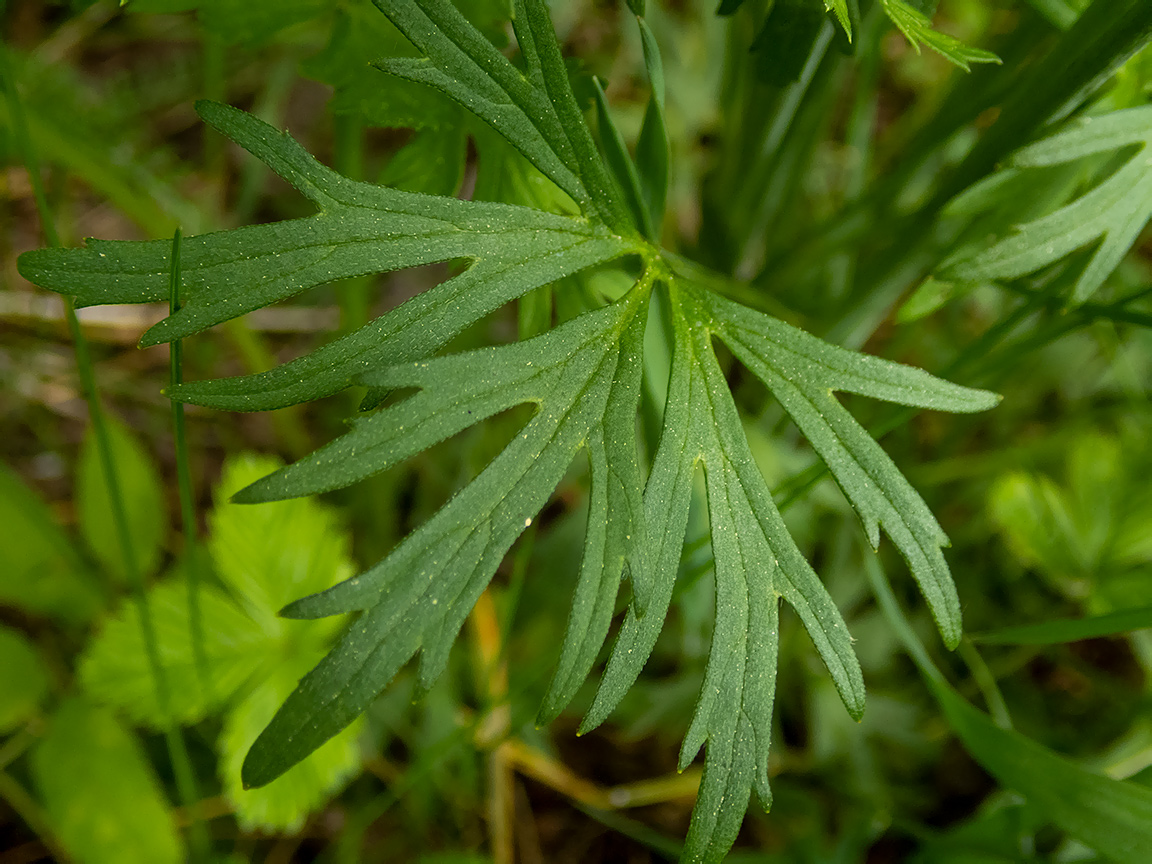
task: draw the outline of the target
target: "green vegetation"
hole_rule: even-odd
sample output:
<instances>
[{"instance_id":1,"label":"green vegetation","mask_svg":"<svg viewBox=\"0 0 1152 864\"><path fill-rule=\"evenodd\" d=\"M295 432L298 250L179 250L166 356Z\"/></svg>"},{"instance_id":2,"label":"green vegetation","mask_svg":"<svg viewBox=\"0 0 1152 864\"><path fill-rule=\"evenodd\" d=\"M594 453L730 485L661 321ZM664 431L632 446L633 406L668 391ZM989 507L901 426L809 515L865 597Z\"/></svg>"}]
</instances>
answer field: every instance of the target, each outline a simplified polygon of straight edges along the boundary
<instances>
[{"instance_id":1,"label":"green vegetation","mask_svg":"<svg viewBox=\"0 0 1152 864\"><path fill-rule=\"evenodd\" d=\"M727 0L711 3L545 4L543 0L142 0L129 4L8 8L0 112L11 202L3 349L6 462L0 475L0 711L0 825L18 861L511 861L558 860L1048 862L1152 860L1152 641L1151 409L1152 7L1144 0ZM112 330L76 308L105 306Z\"/></svg>"}]
</instances>

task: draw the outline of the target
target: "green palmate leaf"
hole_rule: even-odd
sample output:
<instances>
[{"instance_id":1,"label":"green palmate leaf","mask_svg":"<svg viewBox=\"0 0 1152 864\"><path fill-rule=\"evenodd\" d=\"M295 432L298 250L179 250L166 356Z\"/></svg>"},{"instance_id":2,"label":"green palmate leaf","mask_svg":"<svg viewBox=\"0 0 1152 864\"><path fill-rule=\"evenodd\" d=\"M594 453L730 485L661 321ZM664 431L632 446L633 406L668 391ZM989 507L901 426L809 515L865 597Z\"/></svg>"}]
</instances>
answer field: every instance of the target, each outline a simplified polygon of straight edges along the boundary
<instances>
[{"instance_id":1,"label":"green palmate leaf","mask_svg":"<svg viewBox=\"0 0 1152 864\"><path fill-rule=\"evenodd\" d=\"M603 163L576 101L542 0L516 2L513 21L523 72L485 39L447 0L375 1L425 57L382 60L381 69L449 96L487 124L475 133L481 168L475 196L519 200L531 206L464 201L354 183L321 166L289 137L234 109L202 103L203 117L299 188L318 208L314 217L191 238L182 245L185 307L145 334L144 345L179 338L334 279L437 262L466 260L464 271L339 341L263 375L180 386L174 397L230 409L267 409L328 395L354 382L398 398L310 456L259 480L259 465L228 476L223 488L250 483L213 512L211 549L219 577L293 672L252 693L226 720L226 788L250 824L283 825L311 803L289 789L335 786L350 768L351 725L403 665L419 654L418 682L426 690L444 669L456 634L508 550L532 523L579 452L587 452L591 485L582 561L556 671L539 714L546 721L562 711L587 677L607 636L622 579L631 582L631 601L584 729L602 723L638 676L663 628L680 562L696 468L704 468L716 576L717 614L703 688L680 755L684 767L706 746L705 766L685 859L719 861L734 840L753 789L768 804L768 759L775 685L780 597L796 610L853 718L864 710L864 685L845 622L790 535L757 467L711 341L718 337L773 392L830 468L876 545L882 527L905 555L948 645L960 638L959 603L940 549L948 541L917 494L833 395L837 390L938 410L974 411L992 407L997 397L942 382L918 370L848 352L708 292L652 243L659 231L669 175L663 74L655 39L640 23L652 95L633 162L601 99ZM306 515L285 499L341 488L380 472L494 415L527 403L537 410L493 462L378 563L351 579L338 527ZM30 253L20 260L21 273L85 303L145 301L167 297L168 245L92 242L85 249ZM508 301L541 290L520 316L525 334L547 329L553 296L563 325L517 344L433 357L460 330ZM567 293L574 273L631 254L643 260L639 280L620 269L605 277L607 306L592 288ZM636 451L637 412L642 382L652 399L645 418L658 441L646 483ZM273 618L280 605L287 619L314 619L358 613L332 650L292 689L292 678L325 649L340 620L306 623ZM665 337L647 311L656 285L670 325ZM239 785L268 787L247 799Z\"/></svg>"},{"instance_id":2,"label":"green palmate leaf","mask_svg":"<svg viewBox=\"0 0 1152 864\"><path fill-rule=\"evenodd\" d=\"M915 407L956 412L986 411L1000 400L995 394L966 388L937 379L924 371L837 348L795 328L712 294L703 301L715 322L716 333L778 399L828 467L860 517L873 548L878 546L881 526L900 549L931 608L946 645L957 646L961 633L959 599L940 548L949 542L926 505L871 436L855 422L834 396L834 391L849 392Z\"/></svg>"},{"instance_id":3,"label":"green palmate leaf","mask_svg":"<svg viewBox=\"0 0 1152 864\"><path fill-rule=\"evenodd\" d=\"M295 626L278 619L278 610L302 594L321 591L351 576L354 571L347 534L336 511L310 500L287 501L254 509L231 503L230 496L280 466L275 460L247 455L230 462L215 491L215 506L209 519L208 546L219 580L239 598L246 611L272 638L288 638ZM330 628L320 628L330 635Z\"/></svg>"},{"instance_id":4,"label":"green palmate leaf","mask_svg":"<svg viewBox=\"0 0 1152 864\"><path fill-rule=\"evenodd\" d=\"M1120 438L1095 434L1081 436L1069 449L1065 484L1059 484L1044 475L1013 471L999 477L989 493L988 506L993 522L1005 538L1008 549L1023 566L1035 569L1068 598L1087 601L1091 612L1100 613L1152 604L1152 590L1144 573L1152 558L1152 495L1142 479L1148 472L1147 430L1139 427Z\"/></svg>"},{"instance_id":5,"label":"green palmate leaf","mask_svg":"<svg viewBox=\"0 0 1152 864\"><path fill-rule=\"evenodd\" d=\"M1089 244L1100 243L1073 289L1071 303L1078 304L1089 298L1118 266L1152 217L1152 166L1148 165L1152 142L1152 107L1139 107L1074 121L1068 128L1017 152L1012 158L1010 171L1060 165L1126 148L1136 148L1125 163L1087 193L1054 212L1026 224L990 247L979 251L963 250L942 265L941 276L971 281L1015 278L1038 270Z\"/></svg>"},{"instance_id":6,"label":"green palmate leaf","mask_svg":"<svg viewBox=\"0 0 1152 864\"><path fill-rule=\"evenodd\" d=\"M75 698L60 705L32 754L32 774L49 823L57 838L74 860L83 864L174 864L185 859L181 839L160 786L137 741L107 709L97 708Z\"/></svg>"},{"instance_id":7,"label":"green palmate leaf","mask_svg":"<svg viewBox=\"0 0 1152 864\"><path fill-rule=\"evenodd\" d=\"M719 336L771 388L829 463L876 543L879 524L895 537L914 567L949 643L959 638L959 608L939 549L945 538L919 499L875 444L830 395L835 388L945 410L980 410L995 404L996 396L939 381L923 372L839 349L775 320L674 280L671 287L675 340L664 427L644 497L651 562L651 591L646 614L629 611L582 731L600 724L631 686L655 645L670 601L688 517L692 476L698 463L704 465L717 589L717 621L700 700L680 754L683 769L706 742L708 750L699 797L685 851L686 860L718 860L734 839L752 788L766 807L770 800L767 767L777 651L777 601L782 596L797 611L827 666L846 706L855 718L864 710L862 677L842 618L786 529L750 453L736 409L712 349L712 335Z\"/></svg>"},{"instance_id":8,"label":"green palmate leaf","mask_svg":"<svg viewBox=\"0 0 1152 864\"><path fill-rule=\"evenodd\" d=\"M324 397L347 387L355 374L374 365L429 355L474 320L537 286L628 252L632 246L584 219L553 216L525 208L425 196L347 180L316 161L292 139L242 111L211 103L199 103L198 109L207 121L262 159L317 204L321 212L308 218L183 239L181 249L184 307L144 334L142 346L178 339L331 280L460 258L474 262L466 271L355 332L293 362L261 375L181 385L170 394L182 400L232 410L264 410ZM85 249L37 251L21 256L21 273L38 284L76 295L80 304L153 301L166 298L170 242L129 243L92 240Z\"/></svg>"},{"instance_id":9,"label":"green palmate leaf","mask_svg":"<svg viewBox=\"0 0 1152 864\"><path fill-rule=\"evenodd\" d=\"M353 574L349 538L335 511L312 500L293 500L252 509L228 502L231 494L279 466L273 459L246 457L228 463L216 491L216 504L209 522L212 531L208 546L221 581L230 588L250 619L260 626L264 642L253 646L252 658L265 658L263 679L228 712L219 746L225 791L243 825L275 830L297 831L307 814L332 794L360 768L361 756L356 741L360 726L355 722L283 775L257 791L244 791L240 768L250 745L307 668L313 666L328 649L343 620L301 623L277 619L278 608L303 593L323 590Z\"/></svg>"},{"instance_id":10,"label":"green palmate leaf","mask_svg":"<svg viewBox=\"0 0 1152 864\"><path fill-rule=\"evenodd\" d=\"M420 680L426 687L440 674L455 635L512 543L530 525L581 446L592 451L593 475L605 477L607 501L620 508L606 517L627 526L634 520L640 488L632 426L607 428L606 421L635 406L639 390L639 358L648 292L636 289L620 301L527 342L394 367L364 377L370 387L421 388L418 394L357 424L349 434L237 495L239 501L269 500L341 487L381 470L497 412L525 402L537 403L537 413L487 469L374 568L328 591L290 605L283 615L310 618L355 611L365 612L330 655L304 679L255 744L245 764L245 783L259 786L285 770L356 717L412 655L421 650ZM618 581L624 555L618 538L594 532L587 541L584 568L564 659L553 702L562 702L586 675L596 655L573 641L586 638L585 620L604 636L613 603L596 603L597 583Z\"/></svg>"},{"instance_id":11,"label":"green palmate leaf","mask_svg":"<svg viewBox=\"0 0 1152 864\"><path fill-rule=\"evenodd\" d=\"M926 45L956 65L968 71L973 63L1001 63L1000 58L991 52L970 47L953 37L932 28L931 21L927 15L902 0L880 0L885 13L919 53L921 44Z\"/></svg>"},{"instance_id":12,"label":"green palmate leaf","mask_svg":"<svg viewBox=\"0 0 1152 864\"><path fill-rule=\"evenodd\" d=\"M240 457L226 463L209 521L212 531L208 544L214 571L231 594L209 586L200 587L201 655L207 664L207 682L199 675L192 639L187 586L183 579L169 578L151 588L149 600L159 653L171 690L166 712L157 705L151 671L147 664L137 602L128 603L104 625L82 657L78 678L92 699L114 706L145 726L161 727L172 718L187 723L197 722L228 705L221 742L221 774L228 796L243 825L275 830L295 830L309 811L333 792L360 764L355 728L348 729L282 777L255 793L243 792L239 769L248 747L305 670L321 659L341 621L285 622L275 616L281 606L303 593L326 589L352 574L347 534L331 510L311 500L294 500L252 509L229 503L228 495L279 466L268 458Z\"/></svg>"}]
</instances>

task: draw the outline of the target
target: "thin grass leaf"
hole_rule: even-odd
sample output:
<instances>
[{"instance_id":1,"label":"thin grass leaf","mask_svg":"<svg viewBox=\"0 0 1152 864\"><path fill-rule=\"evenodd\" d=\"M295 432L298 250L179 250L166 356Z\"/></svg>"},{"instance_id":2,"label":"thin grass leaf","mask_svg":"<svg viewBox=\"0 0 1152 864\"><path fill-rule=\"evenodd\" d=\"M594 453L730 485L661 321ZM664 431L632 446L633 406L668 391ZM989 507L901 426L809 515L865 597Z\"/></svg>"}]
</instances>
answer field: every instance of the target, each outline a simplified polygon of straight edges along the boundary
<instances>
[{"instance_id":1,"label":"thin grass leaf","mask_svg":"<svg viewBox=\"0 0 1152 864\"><path fill-rule=\"evenodd\" d=\"M596 102L599 139L605 162L612 174L634 223L646 238L653 239L653 227L650 216L650 212L645 204L641 190L641 183L636 166L628 152L622 136L612 119L606 95L599 80L593 78L593 85Z\"/></svg>"},{"instance_id":2,"label":"thin grass leaf","mask_svg":"<svg viewBox=\"0 0 1152 864\"><path fill-rule=\"evenodd\" d=\"M998 727L990 717L974 707L949 685L924 648L898 604L881 570L875 566L867 568L874 592L885 617L919 669L948 722L972 757L1004 786L1023 795L1044 818L1112 860L1126 864L1145 864L1152 849L1152 790L1137 783L1121 781L1088 770L1022 734Z\"/></svg>"},{"instance_id":3,"label":"thin grass leaf","mask_svg":"<svg viewBox=\"0 0 1152 864\"><path fill-rule=\"evenodd\" d=\"M1152 628L1152 607L1143 607L1078 619L1055 619L1031 624L1008 627L984 633L973 634L971 638L977 643L997 645L1047 645L1118 636L1137 630Z\"/></svg>"}]
</instances>

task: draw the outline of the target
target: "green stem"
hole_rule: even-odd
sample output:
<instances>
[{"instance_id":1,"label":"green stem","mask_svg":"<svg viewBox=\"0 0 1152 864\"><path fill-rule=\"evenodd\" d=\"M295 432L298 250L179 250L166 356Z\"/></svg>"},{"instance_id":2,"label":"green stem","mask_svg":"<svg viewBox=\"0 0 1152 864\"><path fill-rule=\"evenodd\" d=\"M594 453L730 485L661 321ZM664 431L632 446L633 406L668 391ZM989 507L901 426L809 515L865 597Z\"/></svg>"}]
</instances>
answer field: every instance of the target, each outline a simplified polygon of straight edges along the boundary
<instances>
[{"instance_id":1,"label":"green stem","mask_svg":"<svg viewBox=\"0 0 1152 864\"><path fill-rule=\"evenodd\" d=\"M1001 728L1011 730L1013 726L1007 706L994 675L970 639L964 638L959 645L958 653L969 669L973 681L979 690L994 721Z\"/></svg>"},{"instance_id":2,"label":"green stem","mask_svg":"<svg viewBox=\"0 0 1152 864\"><path fill-rule=\"evenodd\" d=\"M352 180L362 180L364 174L363 125L358 115L336 113L333 118L334 154L334 167L338 172ZM344 280L336 286L341 314L340 333L350 333L367 324L371 317L371 298L372 278L368 276L358 276Z\"/></svg>"},{"instance_id":3,"label":"green stem","mask_svg":"<svg viewBox=\"0 0 1152 864\"><path fill-rule=\"evenodd\" d=\"M205 699L211 699L211 680L204 648L203 620L200 599L200 568L197 553L197 530L188 453L184 407L182 402L171 400L178 489L183 537L189 616L189 626L195 669ZM174 315L180 308L180 258L181 230L177 228L173 237L170 277L170 314ZM183 358L181 338L170 342L170 384L174 386L183 382L182 366Z\"/></svg>"},{"instance_id":4,"label":"green stem","mask_svg":"<svg viewBox=\"0 0 1152 864\"><path fill-rule=\"evenodd\" d=\"M101 466L108 488L112 518L127 577L135 595L145 649L158 704L166 720L164 732L180 795L186 805L193 809L197 800L195 777L183 738L171 721L168 683L161 661L154 623L127 518L123 494L115 464L106 418L100 401L89 346L78 319L73 298L65 299L65 315L71 336L82 391L87 404ZM0 77L3 81L18 150L23 158L46 238L54 248L62 245L44 191L38 160L29 140L22 104L12 76L6 46L0 46ZM207 860L207 835L201 824L200 832L193 830L193 840L199 860Z\"/></svg>"}]
</instances>

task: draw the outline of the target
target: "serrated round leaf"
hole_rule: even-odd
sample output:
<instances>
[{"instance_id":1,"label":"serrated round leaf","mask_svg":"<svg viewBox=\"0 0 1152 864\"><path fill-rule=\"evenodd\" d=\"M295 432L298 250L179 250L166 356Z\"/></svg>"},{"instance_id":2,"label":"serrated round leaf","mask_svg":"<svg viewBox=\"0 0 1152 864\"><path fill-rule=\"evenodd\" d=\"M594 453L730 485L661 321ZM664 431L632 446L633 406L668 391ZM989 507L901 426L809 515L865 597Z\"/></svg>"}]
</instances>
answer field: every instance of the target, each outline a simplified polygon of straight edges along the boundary
<instances>
[{"instance_id":1,"label":"serrated round leaf","mask_svg":"<svg viewBox=\"0 0 1152 864\"><path fill-rule=\"evenodd\" d=\"M308 814L321 805L359 770L362 757L357 739L363 723L359 719L272 782L259 788L244 790L241 778L241 769L248 750L306 671L320 659L321 654L315 653L282 663L271 675L228 713L219 742L221 760L220 765L226 796L233 805L238 820L245 830L260 829L291 832L299 830Z\"/></svg>"},{"instance_id":2,"label":"serrated round leaf","mask_svg":"<svg viewBox=\"0 0 1152 864\"><path fill-rule=\"evenodd\" d=\"M135 737L119 724L112 712L73 698L62 704L52 719L47 732L31 754L32 773L48 822L60 843L78 864L174 864L185 860L182 840L176 829L172 813L159 784Z\"/></svg>"},{"instance_id":3,"label":"serrated round leaf","mask_svg":"<svg viewBox=\"0 0 1152 864\"><path fill-rule=\"evenodd\" d=\"M349 537L335 510L309 498L254 505L230 504L229 496L281 466L271 458L247 455L228 460L215 493L216 504L211 514L208 545L218 577L241 598L249 612L272 637L281 633L285 623L276 617L283 607L300 596L320 592L352 576L355 571L351 558Z\"/></svg>"},{"instance_id":4,"label":"serrated round leaf","mask_svg":"<svg viewBox=\"0 0 1152 864\"><path fill-rule=\"evenodd\" d=\"M109 418L106 424L119 489L123 502L138 575L145 576L155 572L160 560L162 542L168 526L167 509L160 476L154 460L132 434L119 423ZM81 449L76 495L81 533L95 556L110 575L122 582L129 578L113 514L112 500L93 429L89 428Z\"/></svg>"},{"instance_id":5,"label":"serrated round leaf","mask_svg":"<svg viewBox=\"0 0 1152 864\"><path fill-rule=\"evenodd\" d=\"M38 711L40 702L47 691L49 682L47 672L34 646L18 631L0 626L0 681L0 735L5 735L17 729Z\"/></svg>"},{"instance_id":6,"label":"serrated round leaf","mask_svg":"<svg viewBox=\"0 0 1152 864\"><path fill-rule=\"evenodd\" d=\"M160 658L166 677L172 718L181 723L193 723L202 719L215 707L230 697L258 668L269 649L267 633L220 590L206 584L198 589L206 676L198 672L193 644L187 585L181 580L167 580L150 589L148 597ZM78 674L81 685L92 699L118 708L136 722L161 728L167 720L157 700L156 687L144 645L137 602L126 602L106 620L81 657Z\"/></svg>"}]
</instances>

